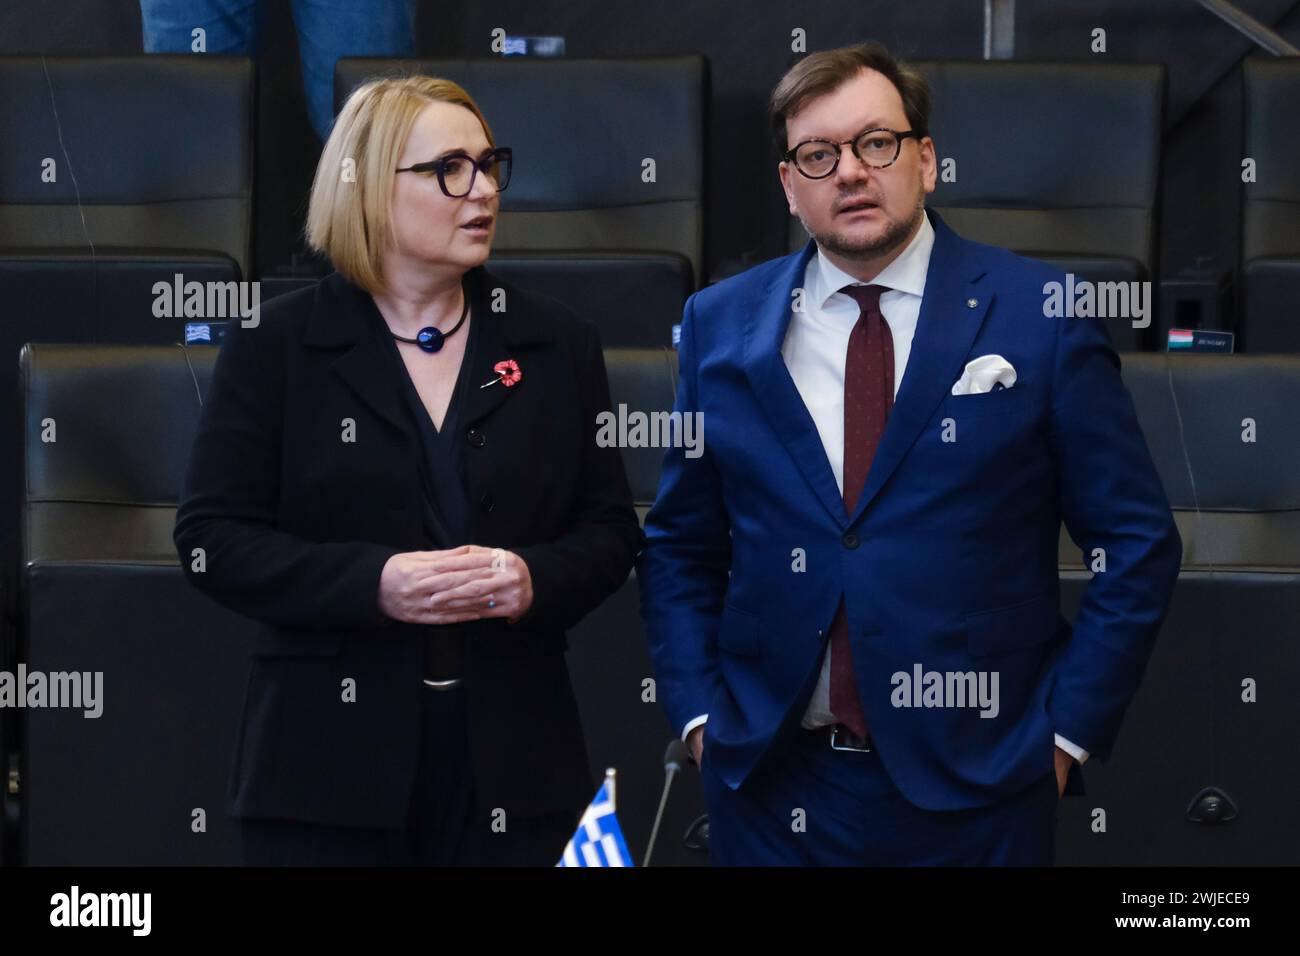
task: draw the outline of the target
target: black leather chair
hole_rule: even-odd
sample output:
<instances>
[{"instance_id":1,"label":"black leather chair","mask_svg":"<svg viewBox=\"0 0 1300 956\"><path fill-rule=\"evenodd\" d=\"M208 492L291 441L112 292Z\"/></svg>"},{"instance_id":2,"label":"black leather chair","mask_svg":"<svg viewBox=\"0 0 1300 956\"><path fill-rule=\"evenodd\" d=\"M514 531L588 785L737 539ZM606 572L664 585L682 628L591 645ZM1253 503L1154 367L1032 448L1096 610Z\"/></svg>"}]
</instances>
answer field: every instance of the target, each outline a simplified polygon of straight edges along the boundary
<instances>
[{"instance_id":1,"label":"black leather chair","mask_svg":"<svg viewBox=\"0 0 1300 956\"><path fill-rule=\"evenodd\" d=\"M622 588L585 620L570 635L569 664L584 721L590 759L595 769L611 766L619 769L619 821L638 866L646 849L664 779L662 756L677 730L669 727L653 691L653 672L641 618L638 588L634 572ZM605 349L614 414L624 404L628 413L671 412L676 394L677 356L672 349ZM690 768L674 784L651 861L652 865L704 865L708 856L686 848L682 838L692 821L705 811L697 773ZM664 449L654 447L623 448L623 458L638 513L642 519L656 497Z\"/></svg>"},{"instance_id":2,"label":"black leather chair","mask_svg":"<svg viewBox=\"0 0 1300 956\"><path fill-rule=\"evenodd\" d=\"M0 57L0 135L7 145L0 166L0 255L40 248L99 258L115 251L197 252L247 275L249 262L252 164L252 61L228 56L144 55L131 57Z\"/></svg>"},{"instance_id":3,"label":"black leather chair","mask_svg":"<svg viewBox=\"0 0 1300 956\"><path fill-rule=\"evenodd\" d=\"M557 298L597 324L602 344L612 348L644 349L671 346L673 326L680 322L685 301L694 289L678 255L648 253L631 257L619 252L540 252L529 254L495 253L487 265L490 270L516 285Z\"/></svg>"},{"instance_id":4,"label":"black leather chair","mask_svg":"<svg viewBox=\"0 0 1300 956\"><path fill-rule=\"evenodd\" d=\"M179 487L217 349L40 344L26 346L21 354L22 410L25 424L20 649L29 671L102 672L102 717L88 718L76 709L29 709L21 712L21 830L27 863L38 865L226 864L236 861L233 829L224 815L224 795L255 625L194 591L181 576L171 535ZM206 832L193 832L195 810L206 813Z\"/></svg>"},{"instance_id":5,"label":"black leather chair","mask_svg":"<svg viewBox=\"0 0 1300 956\"><path fill-rule=\"evenodd\" d=\"M1061 802L1057 859L1064 864L1278 865L1300 859L1300 834L1292 794L1300 776L1286 756L1300 751L1300 727L1295 718L1295 700L1300 694L1300 481L1300 356L1130 355L1124 358L1124 378L1180 529L1184 547L1183 566L1166 622L1112 758L1104 767L1091 761L1084 768L1088 795ZM1061 531L1062 608L1072 619L1089 576L1077 546ZM1235 819L1217 824L1190 822L1188 810L1203 818L1230 804L1209 788L1219 788L1235 810ZM1094 809L1107 812L1107 832L1092 831ZM1245 680L1258 684L1256 703L1243 702ZM1242 441L1246 418L1254 421L1255 441Z\"/></svg>"},{"instance_id":6,"label":"black leather chair","mask_svg":"<svg viewBox=\"0 0 1300 956\"><path fill-rule=\"evenodd\" d=\"M604 352L615 415L622 404L630 412L671 412L675 399L677 368L677 352L670 347L654 348L607 348ZM656 498L664 451L663 447L622 448L623 458L634 500L642 520Z\"/></svg>"},{"instance_id":7,"label":"black leather chair","mask_svg":"<svg viewBox=\"0 0 1300 956\"><path fill-rule=\"evenodd\" d=\"M649 58L536 60L521 58L422 61L363 58L340 59L335 74L336 104L340 106L353 89L374 76L418 72L453 80L465 88L481 107L498 142L514 149L514 171L502 204L490 267L507 280L551 294L599 324L604 346L652 347L671 344L671 326L680 321L683 303L704 272L705 111L708 94L707 62L699 55ZM645 160L654 161L654 182L642 180Z\"/></svg>"},{"instance_id":8,"label":"black leather chair","mask_svg":"<svg viewBox=\"0 0 1300 956\"><path fill-rule=\"evenodd\" d=\"M940 165L937 189L927 200L961 236L1037 258L1092 281L1156 281L1159 178L1165 91L1165 69L1159 64L1044 63L1024 61L915 61L914 65L929 79L934 99L930 127ZM1118 350L1148 349L1154 342L1156 307L1152 297L1150 330L1133 329L1130 323L1110 321L1106 325ZM809 237L796 218L790 218L790 249L801 247ZM946 160L955 161L955 181L944 182Z\"/></svg>"},{"instance_id":9,"label":"black leather chair","mask_svg":"<svg viewBox=\"0 0 1300 956\"><path fill-rule=\"evenodd\" d=\"M125 57L0 57L0 244L0 393L15 395L19 348L26 342L166 343L182 340L185 317L161 318L155 311L155 284L174 285L177 273L186 281L227 283L248 273L250 240L253 124L252 61L231 56L147 56ZM0 502L18 502L17 463L21 433L15 403L0 403L0 448L13 450L0 477ZM11 504L0 515L0 592L11 602L17 570L16 507Z\"/></svg>"},{"instance_id":10,"label":"black leather chair","mask_svg":"<svg viewBox=\"0 0 1300 956\"><path fill-rule=\"evenodd\" d=\"M1300 97L1300 63L1296 58L1248 59L1244 62L1245 155L1256 162L1256 181L1243 184L1242 231L1243 319L1241 323L1241 349L1250 352L1300 352L1300 159L1300 125L1295 116Z\"/></svg>"}]
</instances>

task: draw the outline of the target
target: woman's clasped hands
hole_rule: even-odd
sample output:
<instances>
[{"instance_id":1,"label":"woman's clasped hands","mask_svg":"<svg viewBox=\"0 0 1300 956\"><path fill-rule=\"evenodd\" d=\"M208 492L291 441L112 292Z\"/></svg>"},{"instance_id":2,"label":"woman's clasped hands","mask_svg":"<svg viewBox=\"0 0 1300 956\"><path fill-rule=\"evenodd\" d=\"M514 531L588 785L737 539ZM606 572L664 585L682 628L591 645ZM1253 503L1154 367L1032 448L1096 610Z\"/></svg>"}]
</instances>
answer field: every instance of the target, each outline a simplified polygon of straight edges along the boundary
<instances>
[{"instance_id":1,"label":"woman's clasped hands","mask_svg":"<svg viewBox=\"0 0 1300 956\"><path fill-rule=\"evenodd\" d=\"M526 563L515 553L499 548L465 545L447 550L404 552L391 556L382 570L379 592L379 608L388 617L409 623L443 625L492 618L504 618L512 624L530 609L533 597L531 576Z\"/></svg>"}]
</instances>

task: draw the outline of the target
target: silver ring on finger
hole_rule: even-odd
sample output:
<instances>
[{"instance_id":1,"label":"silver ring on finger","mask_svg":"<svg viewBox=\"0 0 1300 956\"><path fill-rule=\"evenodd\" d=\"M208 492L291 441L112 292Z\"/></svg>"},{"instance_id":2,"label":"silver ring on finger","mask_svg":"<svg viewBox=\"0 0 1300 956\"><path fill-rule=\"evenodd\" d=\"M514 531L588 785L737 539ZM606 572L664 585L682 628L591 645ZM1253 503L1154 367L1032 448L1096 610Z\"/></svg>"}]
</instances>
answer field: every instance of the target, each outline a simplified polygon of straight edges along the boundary
<instances>
[{"instance_id":1,"label":"silver ring on finger","mask_svg":"<svg viewBox=\"0 0 1300 956\"><path fill-rule=\"evenodd\" d=\"M495 607L497 605L492 594L488 596L486 607L490 609Z\"/></svg>"}]
</instances>

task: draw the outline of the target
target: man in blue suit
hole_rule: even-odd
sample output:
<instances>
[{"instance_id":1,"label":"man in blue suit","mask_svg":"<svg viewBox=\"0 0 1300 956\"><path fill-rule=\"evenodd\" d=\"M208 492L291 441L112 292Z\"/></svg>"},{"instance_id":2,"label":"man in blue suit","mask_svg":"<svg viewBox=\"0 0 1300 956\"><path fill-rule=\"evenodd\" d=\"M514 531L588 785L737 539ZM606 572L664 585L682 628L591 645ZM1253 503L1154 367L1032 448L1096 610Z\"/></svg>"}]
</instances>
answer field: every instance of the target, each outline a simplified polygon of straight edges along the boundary
<instances>
[{"instance_id":1,"label":"man in blue suit","mask_svg":"<svg viewBox=\"0 0 1300 956\"><path fill-rule=\"evenodd\" d=\"M660 702L700 764L715 864L1052 864L1057 803L1063 789L1083 792L1078 766L1090 756L1108 759L1166 612L1181 560L1181 543L1105 329L1097 319L1049 317L1048 284L1065 278L1042 264L960 238L923 204L937 177L925 80L872 43L814 54L793 67L772 93L773 130L785 159L778 167L790 208L813 237L803 249L694 294L684 308L676 410L702 415L705 451L669 448L638 571ZM1056 549L1062 520L1095 569L1072 630L1060 613Z\"/></svg>"}]
</instances>

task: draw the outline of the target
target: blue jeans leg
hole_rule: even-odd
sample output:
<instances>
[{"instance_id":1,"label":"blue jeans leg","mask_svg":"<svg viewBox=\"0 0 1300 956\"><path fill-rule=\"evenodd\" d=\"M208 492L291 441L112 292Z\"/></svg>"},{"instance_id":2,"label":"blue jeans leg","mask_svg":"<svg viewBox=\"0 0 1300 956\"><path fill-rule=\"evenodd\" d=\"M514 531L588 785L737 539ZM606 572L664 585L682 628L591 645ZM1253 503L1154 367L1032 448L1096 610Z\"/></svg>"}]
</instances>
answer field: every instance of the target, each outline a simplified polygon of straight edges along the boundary
<instances>
[{"instance_id":1,"label":"blue jeans leg","mask_svg":"<svg viewBox=\"0 0 1300 956\"><path fill-rule=\"evenodd\" d=\"M333 76L335 65L340 58L354 56L411 57L414 52L415 0L293 0L293 14L298 33L303 82L311 124L323 142L327 139L334 120Z\"/></svg>"},{"instance_id":2,"label":"blue jeans leg","mask_svg":"<svg viewBox=\"0 0 1300 956\"><path fill-rule=\"evenodd\" d=\"M144 53L194 53L194 29L201 28L205 34L205 53L251 55L257 51L260 28L259 0L140 0Z\"/></svg>"}]
</instances>

